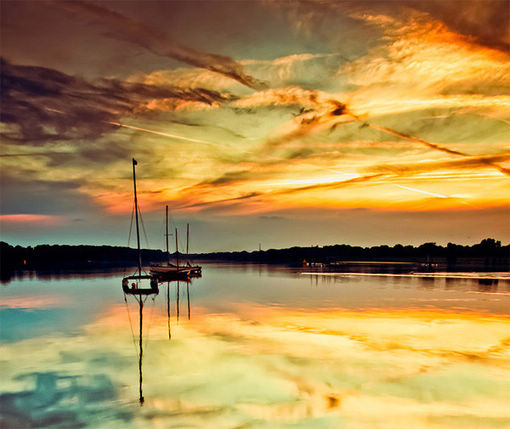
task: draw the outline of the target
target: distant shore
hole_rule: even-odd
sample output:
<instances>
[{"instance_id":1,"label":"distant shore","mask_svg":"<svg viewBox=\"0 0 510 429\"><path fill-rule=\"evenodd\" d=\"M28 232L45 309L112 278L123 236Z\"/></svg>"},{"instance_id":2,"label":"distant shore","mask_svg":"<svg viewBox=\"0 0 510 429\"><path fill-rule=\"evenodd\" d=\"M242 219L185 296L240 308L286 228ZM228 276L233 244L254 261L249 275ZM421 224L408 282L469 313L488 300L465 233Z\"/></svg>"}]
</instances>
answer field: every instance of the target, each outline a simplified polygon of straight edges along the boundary
<instances>
[{"instance_id":1,"label":"distant shore","mask_svg":"<svg viewBox=\"0 0 510 429\"><path fill-rule=\"evenodd\" d=\"M296 247L258 251L216 252L185 255L179 253L179 260L191 259L209 261L221 261L263 263L277 263L324 271L337 271L350 270L354 264L364 264L365 269L377 266L377 270L405 271L415 267L432 270L467 271L509 271L510 245L502 246L500 242L488 237L475 245L467 246L450 243L446 246L441 246L434 243L425 243L416 247L408 245L361 247L342 244L326 246ZM124 268L135 266L137 262L137 250L132 248L111 246L65 245L40 245L33 247L12 246L4 242L0 242L0 263L2 280L11 277L13 272L18 271L63 270L68 271ZM169 257L162 250L142 249L141 254L143 265L164 261ZM171 257L176 258L175 252Z\"/></svg>"}]
</instances>

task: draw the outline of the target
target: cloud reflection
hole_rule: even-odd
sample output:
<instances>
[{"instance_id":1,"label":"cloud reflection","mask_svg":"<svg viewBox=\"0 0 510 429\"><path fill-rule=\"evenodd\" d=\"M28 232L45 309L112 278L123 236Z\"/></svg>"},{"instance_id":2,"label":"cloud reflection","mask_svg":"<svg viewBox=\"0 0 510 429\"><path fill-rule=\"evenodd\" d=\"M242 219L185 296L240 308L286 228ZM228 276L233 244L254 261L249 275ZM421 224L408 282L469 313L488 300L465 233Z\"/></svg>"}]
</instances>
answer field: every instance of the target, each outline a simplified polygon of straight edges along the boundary
<instances>
[{"instance_id":1,"label":"cloud reflection","mask_svg":"<svg viewBox=\"0 0 510 429\"><path fill-rule=\"evenodd\" d=\"M137 385L136 355L133 349L126 308L120 305L112 306L79 336L67 339L32 339L12 344L3 350L9 381L4 385L7 391L19 391L25 377L35 366L52 372L59 368L59 377L92 374L110 380L119 399L104 398L105 416L113 422L120 417L111 409L124 410L121 414L133 424L151 428L160 425L226 427L285 427L297 424L307 427L359 427L374 426L391 428L404 423L406 427L429 427L432 420L437 427L451 427L452 421L462 421L469 426L497 420L503 425L510 423L510 412L505 405L510 398L510 338L508 334L509 317L478 313L411 309L354 311L342 309L319 311L258 307L239 305L235 313L211 313L201 307L194 307L192 320L182 319L172 325L172 340L168 341L166 306L156 300L144 315L149 339L144 352L144 390L146 401L143 408L135 410ZM89 413L90 402L86 399L82 413ZM137 325L136 313L131 313L132 323ZM34 413L28 406L26 413Z\"/></svg>"}]
</instances>

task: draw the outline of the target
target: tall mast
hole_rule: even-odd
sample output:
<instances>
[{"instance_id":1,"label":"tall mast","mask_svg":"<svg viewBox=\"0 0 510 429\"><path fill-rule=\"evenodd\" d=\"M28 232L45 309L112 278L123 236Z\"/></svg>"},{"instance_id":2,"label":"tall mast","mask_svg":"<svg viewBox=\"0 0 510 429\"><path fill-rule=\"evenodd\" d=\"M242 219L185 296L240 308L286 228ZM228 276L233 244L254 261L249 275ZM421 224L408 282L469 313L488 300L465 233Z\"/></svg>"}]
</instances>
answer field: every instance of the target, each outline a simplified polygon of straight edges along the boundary
<instances>
[{"instance_id":1,"label":"tall mast","mask_svg":"<svg viewBox=\"0 0 510 429\"><path fill-rule=\"evenodd\" d=\"M137 198L136 183L135 166L137 165L137 161L133 158L132 160L133 170L133 174L134 196L135 211L136 225L137 240L138 258L138 267L139 275L141 275L142 268L141 267L141 261L140 238L139 230L138 215L138 209Z\"/></svg>"},{"instance_id":2,"label":"tall mast","mask_svg":"<svg viewBox=\"0 0 510 429\"><path fill-rule=\"evenodd\" d=\"M176 262L177 268L179 265L179 259L178 242L178 237L177 228L175 228L175 232L176 246Z\"/></svg>"},{"instance_id":3,"label":"tall mast","mask_svg":"<svg viewBox=\"0 0 510 429\"><path fill-rule=\"evenodd\" d=\"M168 233L168 205L166 205L166 235L165 233L166 241L166 246L167 258L169 262L169 253L168 238L169 234Z\"/></svg>"},{"instance_id":4,"label":"tall mast","mask_svg":"<svg viewBox=\"0 0 510 429\"><path fill-rule=\"evenodd\" d=\"M187 232L186 249L186 255L188 259L189 257L189 223L187 223Z\"/></svg>"}]
</instances>

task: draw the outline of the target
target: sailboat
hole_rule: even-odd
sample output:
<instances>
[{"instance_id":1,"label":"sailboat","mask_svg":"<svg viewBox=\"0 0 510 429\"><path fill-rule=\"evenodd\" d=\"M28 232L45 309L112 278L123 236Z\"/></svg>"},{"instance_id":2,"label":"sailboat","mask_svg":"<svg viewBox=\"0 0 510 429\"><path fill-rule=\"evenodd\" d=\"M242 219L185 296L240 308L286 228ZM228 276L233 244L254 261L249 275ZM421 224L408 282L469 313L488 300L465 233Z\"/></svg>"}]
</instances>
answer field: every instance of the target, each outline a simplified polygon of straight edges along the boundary
<instances>
[{"instance_id":1,"label":"sailboat","mask_svg":"<svg viewBox=\"0 0 510 429\"><path fill-rule=\"evenodd\" d=\"M166 207L166 231L165 235L166 239L166 249L168 261L163 263L152 263L150 271L151 275L164 280L185 279L192 277L201 277L201 267L197 265L192 266L189 262L185 265L181 266L179 264L178 235L177 228L175 230L176 256L176 264L172 264L170 261L170 256L168 244L168 238L170 234L168 232L168 204ZM187 226L187 252L188 254L189 238L189 223Z\"/></svg>"},{"instance_id":2,"label":"sailboat","mask_svg":"<svg viewBox=\"0 0 510 429\"><path fill-rule=\"evenodd\" d=\"M136 178L135 167L138 163L133 157L132 161L133 175L134 198L137 244L137 259L138 264L137 271L133 275L122 278L122 286L124 293L136 295L143 295L156 294L159 292L157 279L145 273L142 273L141 251L140 244L140 236L138 214L138 208L136 184ZM150 288L144 288L140 287L141 280L145 279L150 279Z\"/></svg>"}]
</instances>

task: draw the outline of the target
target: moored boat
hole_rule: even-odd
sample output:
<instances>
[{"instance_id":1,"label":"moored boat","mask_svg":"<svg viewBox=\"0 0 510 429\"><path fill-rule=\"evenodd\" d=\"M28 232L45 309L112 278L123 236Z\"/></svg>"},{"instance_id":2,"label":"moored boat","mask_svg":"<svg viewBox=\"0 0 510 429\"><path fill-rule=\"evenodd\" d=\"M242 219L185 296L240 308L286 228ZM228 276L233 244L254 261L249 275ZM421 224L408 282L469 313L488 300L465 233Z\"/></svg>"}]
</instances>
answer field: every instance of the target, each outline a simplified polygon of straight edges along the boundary
<instances>
[{"instance_id":1,"label":"moored boat","mask_svg":"<svg viewBox=\"0 0 510 429\"><path fill-rule=\"evenodd\" d=\"M161 280L184 280L193 277L201 277L201 266L195 265L191 265L189 261L185 265L179 266L178 234L177 229L175 229L176 257L176 263L174 264L170 262L170 257L168 243L168 238L170 234L168 232L168 206L166 206L166 231L165 235L166 241L166 249L168 260L167 262L151 264L150 273ZM187 234L187 254L189 247L189 225L188 223Z\"/></svg>"},{"instance_id":2,"label":"moored boat","mask_svg":"<svg viewBox=\"0 0 510 429\"><path fill-rule=\"evenodd\" d=\"M134 201L135 219L136 223L137 245L137 258L138 266L135 274L122 278L122 288L124 293L135 295L144 295L157 294L159 291L157 278L152 277L152 276L142 272L141 250L140 245L140 238L138 218L138 207L136 185L136 180L135 167L138 163L133 157L132 161L133 171ZM148 288L140 287L142 280L150 280L150 287Z\"/></svg>"}]
</instances>

